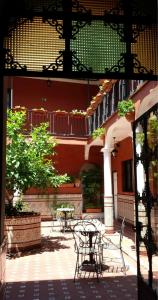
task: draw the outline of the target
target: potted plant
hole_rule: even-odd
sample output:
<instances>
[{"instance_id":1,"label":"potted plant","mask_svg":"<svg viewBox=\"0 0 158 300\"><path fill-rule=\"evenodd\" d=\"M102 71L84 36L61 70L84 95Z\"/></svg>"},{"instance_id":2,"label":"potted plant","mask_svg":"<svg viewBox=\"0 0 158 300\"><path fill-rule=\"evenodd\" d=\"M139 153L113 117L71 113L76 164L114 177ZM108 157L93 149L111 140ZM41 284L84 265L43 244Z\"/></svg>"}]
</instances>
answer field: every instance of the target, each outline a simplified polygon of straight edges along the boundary
<instances>
[{"instance_id":1,"label":"potted plant","mask_svg":"<svg viewBox=\"0 0 158 300\"><path fill-rule=\"evenodd\" d=\"M74 181L75 187L80 187L81 182L81 178L80 180L79 176L76 175L74 178Z\"/></svg>"},{"instance_id":2,"label":"potted plant","mask_svg":"<svg viewBox=\"0 0 158 300\"><path fill-rule=\"evenodd\" d=\"M126 117L128 121L133 121L135 116L135 107L133 102L132 99L126 99L128 100L123 100L118 102L117 111L118 109L118 114L120 117L124 116Z\"/></svg>"},{"instance_id":3,"label":"potted plant","mask_svg":"<svg viewBox=\"0 0 158 300\"><path fill-rule=\"evenodd\" d=\"M151 114L148 120L147 133L147 138L149 147L153 150L154 150L158 143L158 119L156 115L152 114Z\"/></svg>"},{"instance_id":4,"label":"potted plant","mask_svg":"<svg viewBox=\"0 0 158 300\"><path fill-rule=\"evenodd\" d=\"M54 114L59 115L67 115L69 113L65 110L57 109L59 110L54 111Z\"/></svg>"},{"instance_id":5,"label":"potted plant","mask_svg":"<svg viewBox=\"0 0 158 300\"><path fill-rule=\"evenodd\" d=\"M47 131L48 123L43 123L37 127L33 128L29 139L25 136L24 131L26 119L26 111L21 111L13 112L12 110L8 110L7 123L7 134L6 157L6 211L5 228L9 243L8 248L15 250L32 247L39 245L41 241L40 226L40 214L31 211L25 208L23 203L22 196L29 188L34 187L38 188L57 187L67 179L67 175L58 175L50 159L48 158L54 154L54 148L56 145L56 141L51 137ZM15 193L18 194L18 202L15 201Z\"/></svg>"},{"instance_id":6,"label":"potted plant","mask_svg":"<svg viewBox=\"0 0 158 300\"><path fill-rule=\"evenodd\" d=\"M97 128L97 129L93 131L92 135L92 139L94 140L98 137L100 137L102 140L104 138L105 132L105 128L104 127L101 127Z\"/></svg>"},{"instance_id":7,"label":"potted plant","mask_svg":"<svg viewBox=\"0 0 158 300\"><path fill-rule=\"evenodd\" d=\"M32 111L36 113L46 113L48 111L44 108L42 107L40 108L33 108Z\"/></svg>"},{"instance_id":8,"label":"potted plant","mask_svg":"<svg viewBox=\"0 0 158 300\"><path fill-rule=\"evenodd\" d=\"M17 111L26 110L28 109L24 106L16 106L12 108L14 109L13 110Z\"/></svg>"},{"instance_id":9,"label":"potted plant","mask_svg":"<svg viewBox=\"0 0 158 300\"><path fill-rule=\"evenodd\" d=\"M94 166L94 167L87 170L83 170L81 173L80 178L81 176L81 181L83 193L83 209L86 210L88 205L94 208L95 205L95 208L100 208L101 206L101 194L102 180L101 171L99 167L98 166Z\"/></svg>"},{"instance_id":10,"label":"potted plant","mask_svg":"<svg viewBox=\"0 0 158 300\"><path fill-rule=\"evenodd\" d=\"M73 117L82 118L86 116L87 112L86 111L74 109L74 111L73 109L70 113Z\"/></svg>"},{"instance_id":11,"label":"potted plant","mask_svg":"<svg viewBox=\"0 0 158 300\"><path fill-rule=\"evenodd\" d=\"M85 205L85 209L86 213L98 213L102 212L102 208L100 207L97 206L99 205L92 203L86 203Z\"/></svg>"},{"instance_id":12,"label":"potted plant","mask_svg":"<svg viewBox=\"0 0 158 300\"><path fill-rule=\"evenodd\" d=\"M70 175L68 175L67 180L66 179L65 183L62 184L61 187L67 187L65 188L70 187L74 187L74 180L75 180L74 176Z\"/></svg>"},{"instance_id":13,"label":"potted plant","mask_svg":"<svg viewBox=\"0 0 158 300\"><path fill-rule=\"evenodd\" d=\"M87 109L87 116L91 116L94 112L93 108L91 107L93 106L89 106Z\"/></svg>"}]
</instances>

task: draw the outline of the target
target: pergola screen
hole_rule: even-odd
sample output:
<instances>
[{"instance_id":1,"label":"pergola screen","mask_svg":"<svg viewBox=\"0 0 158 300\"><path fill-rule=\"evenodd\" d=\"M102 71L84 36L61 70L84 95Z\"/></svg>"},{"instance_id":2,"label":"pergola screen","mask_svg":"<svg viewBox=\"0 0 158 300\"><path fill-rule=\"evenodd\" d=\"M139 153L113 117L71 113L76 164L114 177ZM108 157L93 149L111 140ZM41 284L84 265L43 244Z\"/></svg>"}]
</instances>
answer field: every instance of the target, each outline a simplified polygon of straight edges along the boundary
<instances>
[{"instance_id":1,"label":"pergola screen","mask_svg":"<svg viewBox=\"0 0 158 300\"><path fill-rule=\"evenodd\" d=\"M158 32L156 26L145 27L144 25L144 30L141 32L140 32L136 42L137 43L133 43L131 46L132 53L137 55L137 58L142 66L143 66L148 70L153 70L154 75L155 74L158 74ZM140 69L136 68L133 70L137 73L139 70Z\"/></svg>"},{"instance_id":2,"label":"pergola screen","mask_svg":"<svg viewBox=\"0 0 158 300\"><path fill-rule=\"evenodd\" d=\"M82 64L87 67L88 70L91 69L96 73L105 73L105 68L109 68L117 63L120 58L120 53L124 53L126 50L126 45L124 42L120 42L120 38L116 31L115 31L108 26L104 26L104 21L92 21L91 25L87 25L78 32L76 39L71 41L71 50L76 52L77 57ZM73 70L77 72L77 69L74 65ZM124 72L124 67L121 71Z\"/></svg>"},{"instance_id":3,"label":"pergola screen","mask_svg":"<svg viewBox=\"0 0 158 300\"><path fill-rule=\"evenodd\" d=\"M14 61L18 62L17 67L19 69L25 65L27 66L27 70L34 71L42 71L44 65L49 65L50 63L54 63L59 55L59 50L65 50L65 42L63 39L59 39L59 35L55 28L51 26L47 23L43 23L41 17L35 17L32 21L25 19L21 19L19 25L13 30L11 32L8 38L6 38L4 44L6 49L11 49L11 54L14 59ZM8 63L6 63L6 68L11 68L12 66ZM62 25L62 20L57 22ZM59 70L62 70L61 66Z\"/></svg>"},{"instance_id":4,"label":"pergola screen","mask_svg":"<svg viewBox=\"0 0 158 300\"><path fill-rule=\"evenodd\" d=\"M92 14L92 15L103 16L105 12L105 11L109 12L113 10L113 9L120 8L117 11L118 14L122 14L123 13L119 4L120 1L116 0L99 0L95 1L85 0L80 0L79 2L81 6L82 6L87 10L91 10Z\"/></svg>"},{"instance_id":5,"label":"pergola screen","mask_svg":"<svg viewBox=\"0 0 158 300\"><path fill-rule=\"evenodd\" d=\"M152 19L151 14L145 15L147 12L146 7L138 5L136 1L128 2L124 0L100 0L96 1L84 0L69 0L65 1L49 0L24 0L24 11L20 8L20 16L11 16L8 22L3 40L4 50L4 65L5 73L13 73L16 69L16 74L20 71L21 73L32 72L38 72L46 76L56 76L56 72L63 72L64 76L82 76L86 78L91 76L99 78L103 77L114 78L130 78L155 79L158 72L157 67L157 27L155 23L155 19Z\"/></svg>"}]
</instances>

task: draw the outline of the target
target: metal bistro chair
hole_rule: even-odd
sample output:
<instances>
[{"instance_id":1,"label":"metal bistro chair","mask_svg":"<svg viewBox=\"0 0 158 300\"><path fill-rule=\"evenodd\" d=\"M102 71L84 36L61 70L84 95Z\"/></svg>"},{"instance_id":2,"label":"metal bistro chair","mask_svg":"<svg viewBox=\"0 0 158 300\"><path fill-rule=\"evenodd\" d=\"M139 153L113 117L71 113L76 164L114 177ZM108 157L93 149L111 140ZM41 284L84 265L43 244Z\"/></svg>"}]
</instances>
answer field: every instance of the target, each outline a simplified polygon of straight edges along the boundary
<instances>
[{"instance_id":1,"label":"metal bistro chair","mask_svg":"<svg viewBox=\"0 0 158 300\"><path fill-rule=\"evenodd\" d=\"M126 274L126 267L124 257L123 255L122 244L124 234L125 220L125 216L122 221L121 227L120 230L113 234L108 235L108 234L105 233L102 237L101 241L102 255L102 262L103 260L103 251L104 249L113 250L118 250L120 253L120 257L122 264L122 270L125 276Z\"/></svg>"},{"instance_id":2,"label":"metal bistro chair","mask_svg":"<svg viewBox=\"0 0 158 300\"><path fill-rule=\"evenodd\" d=\"M99 280L99 274L101 274L101 254L98 236L99 233L96 227L93 223L83 220L85 221L80 221L74 225L73 230L73 235L75 243L74 245L74 249L77 255L76 262L74 278L74 282L75 282L76 276L80 276L82 271L87 272L95 272L97 277L97 280Z\"/></svg>"}]
</instances>

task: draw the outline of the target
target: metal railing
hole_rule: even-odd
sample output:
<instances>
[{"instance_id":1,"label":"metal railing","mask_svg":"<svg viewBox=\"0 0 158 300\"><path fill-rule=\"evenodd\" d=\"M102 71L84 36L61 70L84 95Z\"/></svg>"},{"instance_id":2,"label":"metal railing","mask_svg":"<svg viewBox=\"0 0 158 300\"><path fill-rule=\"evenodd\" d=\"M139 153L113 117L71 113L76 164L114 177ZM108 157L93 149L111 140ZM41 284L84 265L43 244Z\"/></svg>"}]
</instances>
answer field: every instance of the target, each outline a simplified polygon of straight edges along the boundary
<instances>
[{"instance_id":1,"label":"metal railing","mask_svg":"<svg viewBox=\"0 0 158 300\"><path fill-rule=\"evenodd\" d=\"M137 90L138 86L144 82L143 80L118 80L113 86L109 93L106 93L103 98L103 101L100 103L92 116L88 118L88 131L89 135L91 135L93 131L99 127L115 112L116 112L117 108L118 101L120 101L131 97L133 93Z\"/></svg>"},{"instance_id":2,"label":"metal railing","mask_svg":"<svg viewBox=\"0 0 158 300\"><path fill-rule=\"evenodd\" d=\"M76 137L87 137L88 135L88 121L86 117L85 116L73 115L69 113L58 113L49 111L31 110L27 110L27 112L26 133L28 134L32 131L32 127L40 125L40 123L47 122L48 124L48 129L49 133L55 136Z\"/></svg>"}]
</instances>

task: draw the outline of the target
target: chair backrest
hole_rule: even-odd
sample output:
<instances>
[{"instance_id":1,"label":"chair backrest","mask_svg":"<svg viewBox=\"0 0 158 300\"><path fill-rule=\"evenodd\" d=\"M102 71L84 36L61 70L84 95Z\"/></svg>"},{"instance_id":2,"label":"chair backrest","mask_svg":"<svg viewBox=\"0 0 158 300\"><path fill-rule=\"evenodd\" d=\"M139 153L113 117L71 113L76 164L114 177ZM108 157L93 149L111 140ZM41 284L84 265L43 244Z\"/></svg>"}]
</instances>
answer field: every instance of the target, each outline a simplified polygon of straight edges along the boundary
<instances>
[{"instance_id":1,"label":"chair backrest","mask_svg":"<svg viewBox=\"0 0 158 300\"><path fill-rule=\"evenodd\" d=\"M83 248L87 248L91 247L95 248L97 244L98 240L98 231L96 225L91 222L84 220L85 221L80 221L74 225L73 230L73 235L75 242L75 247L78 249L82 247ZM91 234L91 246L89 243L90 240L89 237Z\"/></svg>"},{"instance_id":2,"label":"chair backrest","mask_svg":"<svg viewBox=\"0 0 158 300\"><path fill-rule=\"evenodd\" d=\"M101 224L102 222L103 224L102 219L101 217L96 217L92 215L84 215L83 220L86 220L91 222L97 225L100 221Z\"/></svg>"}]
</instances>

